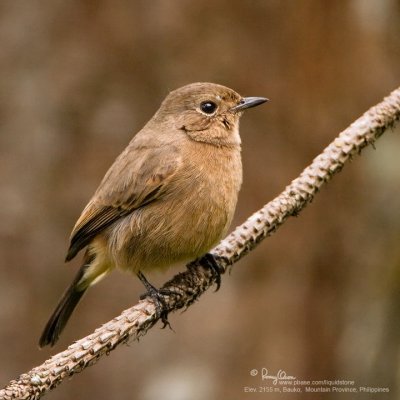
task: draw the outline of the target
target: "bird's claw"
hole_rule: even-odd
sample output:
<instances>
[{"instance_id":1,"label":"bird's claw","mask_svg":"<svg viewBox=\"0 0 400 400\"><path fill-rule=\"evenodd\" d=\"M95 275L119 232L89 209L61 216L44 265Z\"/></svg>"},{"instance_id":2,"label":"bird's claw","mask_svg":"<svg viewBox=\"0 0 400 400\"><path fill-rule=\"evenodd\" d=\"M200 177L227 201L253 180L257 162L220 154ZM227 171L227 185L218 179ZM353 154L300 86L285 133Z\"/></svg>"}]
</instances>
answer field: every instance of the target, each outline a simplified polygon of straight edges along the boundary
<instances>
[{"instance_id":1,"label":"bird's claw","mask_svg":"<svg viewBox=\"0 0 400 400\"><path fill-rule=\"evenodd\" d=\"M210 253L206 253L199 261L201 265L205 267L210 269L215 280L216 286L217 286L215 291L219 291L221 284L221 268L219 264L219 257Z\"/></svg>"},{"instance_id":2,"label":"bird's claw","mask_svg":"<svg viewBox=\"0 0 400 400\"><path fill-rule=\"evenodd\" d=\"M139 298L142 300L148 297L152 299L155 305L157 315L161 320L163 324L163 330L167 325L172 331L172 328L168 320L168 315L167 306L164 295L169 293L167 293L162 290L159 290L150 283L140 271L137 275L144 285L146 289L146 293L142 294Z\"/></svg>"}]
</instances>

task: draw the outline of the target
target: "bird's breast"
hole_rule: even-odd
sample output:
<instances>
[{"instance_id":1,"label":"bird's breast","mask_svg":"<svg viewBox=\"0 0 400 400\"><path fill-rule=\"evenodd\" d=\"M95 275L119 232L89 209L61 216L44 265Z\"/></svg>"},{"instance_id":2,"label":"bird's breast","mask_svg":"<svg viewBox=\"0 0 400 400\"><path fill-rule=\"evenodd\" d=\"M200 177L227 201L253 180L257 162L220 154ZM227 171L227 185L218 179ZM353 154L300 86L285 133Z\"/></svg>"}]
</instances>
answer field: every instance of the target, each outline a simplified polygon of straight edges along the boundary
<instances>
[{"instance_id":1,"label":"bird's breast","mask_svg":"<svg viewBox=\"0 0 400 400\"><path fill-rule=\"evenodd\" d=\"M182 249L184 253L186 247L191 251L190 257L196 257L205 253L225 235L232 221L242 180L242 167L240 153L240 147L228 148L220 148L210 145L202 144L199 150L190 152L186 159L186 164L182 170L182 174L178 176L174 191L165 200L165 210L171 217L170 228L176 232L183 244Z\"/></svg>"}]
</instances>

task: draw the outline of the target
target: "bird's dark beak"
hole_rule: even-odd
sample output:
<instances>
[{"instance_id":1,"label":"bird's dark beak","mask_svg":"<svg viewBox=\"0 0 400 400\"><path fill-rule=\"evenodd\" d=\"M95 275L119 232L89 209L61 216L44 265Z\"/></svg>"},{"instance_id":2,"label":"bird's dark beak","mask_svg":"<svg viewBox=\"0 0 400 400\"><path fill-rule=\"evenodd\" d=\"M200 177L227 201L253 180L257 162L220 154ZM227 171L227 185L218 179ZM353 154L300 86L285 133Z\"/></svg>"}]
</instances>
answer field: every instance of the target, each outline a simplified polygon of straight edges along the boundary
<instances>
[{"instance_id":1,"label":"bird's dark beak","mask_svg":"<svg viewBox=\"0 0 400 400\"><path fill-rule=\"evenodd\" d=\"M235 112L244 110L249 108L254 107L269 101L269 99L268 98L260 97L245 97L240 100L239 104L233 107L230 111L234 111Z\"/></svg>"}]
</instances>

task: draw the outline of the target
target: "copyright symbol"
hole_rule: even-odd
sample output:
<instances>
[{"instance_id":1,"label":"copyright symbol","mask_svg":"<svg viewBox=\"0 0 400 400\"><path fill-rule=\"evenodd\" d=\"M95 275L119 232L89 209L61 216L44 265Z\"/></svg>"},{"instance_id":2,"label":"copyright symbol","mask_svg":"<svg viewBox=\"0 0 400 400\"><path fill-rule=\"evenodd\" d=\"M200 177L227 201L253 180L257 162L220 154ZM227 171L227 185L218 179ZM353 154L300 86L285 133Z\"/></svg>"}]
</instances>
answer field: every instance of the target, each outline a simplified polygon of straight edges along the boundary
<instances>
[{"instance_id":1,"label":"copyright symbol","mask_svg":"<svg viewBox=\"0 0 400 400\"><path fill-rule=\"evenodd\" d=\"M252 376L256 376L258 374L258 370L257 369L253 369L250 371L250 375Z\"/></svg>"}]
</instances>

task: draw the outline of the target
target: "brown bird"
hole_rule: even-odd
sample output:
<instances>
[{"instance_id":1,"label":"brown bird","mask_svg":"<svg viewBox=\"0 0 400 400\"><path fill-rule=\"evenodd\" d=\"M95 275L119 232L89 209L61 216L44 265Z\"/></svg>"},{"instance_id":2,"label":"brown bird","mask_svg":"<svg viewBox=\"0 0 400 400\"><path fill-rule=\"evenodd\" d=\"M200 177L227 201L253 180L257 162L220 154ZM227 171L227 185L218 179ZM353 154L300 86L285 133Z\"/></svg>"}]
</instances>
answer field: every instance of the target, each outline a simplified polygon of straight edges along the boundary
<instances>
[{"instance_id":1,"label":"brown bird","mask_svg":"<svg viewBox=\"0 0 400 400\"><path fill-rule=\"evenodd\" d=\"M157 290L148 282L143 274L154 269L162 269L198 258L206 253L225 235L232 220L242 179L241 144L239 133L239 120L243 110L264 103L269 99L261 97L242 97L232 89L212 83L193 83L171 92L151 119L135 136L109 169L97 190L83 211L72 231L66 261L73 259L81 249L86 248L83 264L72 283L64 294L48 322L39 341L40 347L55 344L77 304L87 289L104 277L116 267L133 272L141 279L150 295L160 300Z\"/></svg>"}]
</instances>

